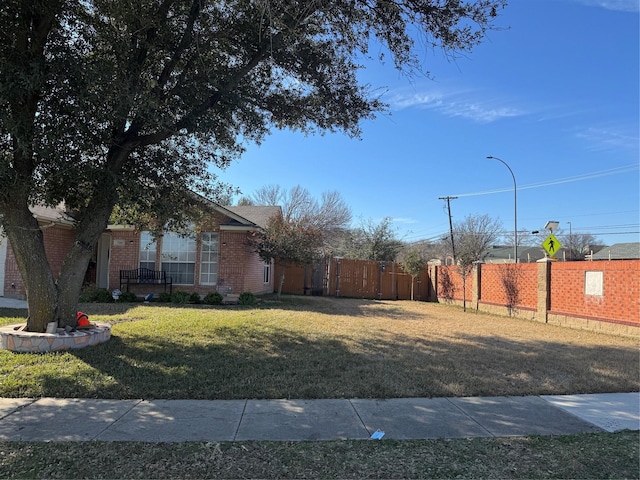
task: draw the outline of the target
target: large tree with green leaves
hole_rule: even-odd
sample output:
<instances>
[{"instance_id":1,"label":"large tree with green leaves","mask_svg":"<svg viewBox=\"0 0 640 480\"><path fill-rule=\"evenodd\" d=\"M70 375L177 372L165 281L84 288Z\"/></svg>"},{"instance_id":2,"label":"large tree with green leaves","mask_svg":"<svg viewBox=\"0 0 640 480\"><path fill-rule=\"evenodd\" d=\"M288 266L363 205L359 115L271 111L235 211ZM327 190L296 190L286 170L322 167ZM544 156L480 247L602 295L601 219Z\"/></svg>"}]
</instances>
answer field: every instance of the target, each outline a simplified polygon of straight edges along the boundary
<instances>
[{"instance_id":1,"label":"large tree with green leaves","mask_svg":"<svg viewBox=\"0 0 640 480\"><path fill-rule=\"evenodd\" d=\"M162 219L176 213L189 189L208 195L217 191L210 165L224 166L243 152L243 142L260 142L272 127L307 131L341 131L357 137L361 120L371 118L385 106L357 78L358 67L374 38L388 49L397 68L408 71L420 67L413 42L423 43L454 52L465 52L481 41L505 0L398 0L394 1L250 0L4 0L0 6L0 220L13 248L26 287L29 307L28 330L41 332L50 320L72 325L84 271L115 204L135 210L158 210ZM55 278L46 260L42 232L28 207L37 203L56 205L62 202L75 216L75 238L59 275ZM180 199L176 206L166 199Z\"/></svg>"}]
</instances>

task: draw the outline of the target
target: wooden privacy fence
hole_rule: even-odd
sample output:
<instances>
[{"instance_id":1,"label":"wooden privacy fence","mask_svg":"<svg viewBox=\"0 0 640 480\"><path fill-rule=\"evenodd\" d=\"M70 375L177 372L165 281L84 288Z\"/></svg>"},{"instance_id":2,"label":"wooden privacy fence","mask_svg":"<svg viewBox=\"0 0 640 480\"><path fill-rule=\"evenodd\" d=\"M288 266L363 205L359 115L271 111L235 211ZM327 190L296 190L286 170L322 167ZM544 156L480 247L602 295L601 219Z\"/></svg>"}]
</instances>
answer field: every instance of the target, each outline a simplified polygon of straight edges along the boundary
<instances>
[{"instance_id":1,"label":"wooden privacy fence","mask_svg":"<svg viewBox=\"0 0 640 480\"><path fill-rule=\"evenodd\" d=\"M274 283L277 287L281 273L284 269L285 274L282 292L287 294L310 295L318 295L357 298L411 300L411 289L412 279L410 275L406 273L398 263L332 258L328 258L312 266L304 267L289 265L285 266L276 265ZM426 268L413 280L414 300L433 301L434 290Z\"/></svg>"}]
</instances>

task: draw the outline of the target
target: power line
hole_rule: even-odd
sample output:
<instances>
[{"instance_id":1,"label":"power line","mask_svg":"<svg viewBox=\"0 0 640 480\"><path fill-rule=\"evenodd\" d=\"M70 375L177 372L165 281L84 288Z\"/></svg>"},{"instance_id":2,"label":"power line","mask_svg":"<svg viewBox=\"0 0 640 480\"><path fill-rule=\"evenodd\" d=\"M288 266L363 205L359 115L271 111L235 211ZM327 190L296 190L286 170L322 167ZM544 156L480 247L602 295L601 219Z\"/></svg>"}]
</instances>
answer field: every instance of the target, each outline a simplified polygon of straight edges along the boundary
<instances>
[{"instance_id":1,"label":"power line","mask_svg":"<svg viewBox=\"0 0 640 480\"><path fill-rule=\"evenodd\" d=\"M616 167L611 169L570 177L533 184L526 185L518 187L518 190L523 190L574 182L597 178L625 173L633 171L639 168L638 164L631 164L626 166ZM485 195L508 192L513 190L510 188L503 188L479 192L458 194L457 197L465 197Z\"/></svg>"}]
</instances>

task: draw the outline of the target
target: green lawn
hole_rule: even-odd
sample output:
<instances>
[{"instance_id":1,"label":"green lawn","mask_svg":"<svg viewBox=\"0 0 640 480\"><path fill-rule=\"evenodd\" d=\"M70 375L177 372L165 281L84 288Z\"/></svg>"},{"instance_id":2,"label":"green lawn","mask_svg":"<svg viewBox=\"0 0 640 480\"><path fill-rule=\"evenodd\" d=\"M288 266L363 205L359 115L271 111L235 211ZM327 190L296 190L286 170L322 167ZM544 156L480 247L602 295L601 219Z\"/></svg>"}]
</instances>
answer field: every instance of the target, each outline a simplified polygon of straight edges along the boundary
<instances>
[{"instance_id":1,"label":"green lawn","mask_svg":"<svg viewBox=\"0 0 640 480\"><path fill-rule=\"evenodd\" d=\"M99 346L71 352L23 355L0 350L0 397L192 398L197 399L268 398L329 398L559 394L640 391L638 340L495 316L463 312L457 308L438 304L301 297L286 297L281 301L266 297L259 306L181 307L154 304L82 305L93 321L112 323L112 340ZM640 478L639 432L622 432L570 436L491 439L403 441L181 443L177 444L124 443L44 443L0 442L0 478L513 478ZM0 310L0 324L24 322L26 311Z\"/></svg>"}]
</instances>

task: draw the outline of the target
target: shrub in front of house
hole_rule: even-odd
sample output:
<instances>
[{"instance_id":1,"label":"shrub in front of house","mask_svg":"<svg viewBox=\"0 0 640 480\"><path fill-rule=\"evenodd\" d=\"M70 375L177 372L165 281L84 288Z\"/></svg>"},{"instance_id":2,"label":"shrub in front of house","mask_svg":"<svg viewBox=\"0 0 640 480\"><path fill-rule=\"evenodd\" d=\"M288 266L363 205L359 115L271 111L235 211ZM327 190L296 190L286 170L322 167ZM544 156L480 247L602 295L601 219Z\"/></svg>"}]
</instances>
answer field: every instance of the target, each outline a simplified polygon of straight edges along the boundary
<instances>
[{"instance_id":1,"label":"shrub in front of house","mask_svg":"<svg viewBox=\"0 0 640 480\"><path fill-rule=\"evenodd\" d=\"M189 300L191 296L189 293L180 291L175 291L171 296L171 302L175 304L185 304L189 303Z\"/></svg>"},{"instance_id":2,"label":"shrub in front of house","mask_svg":"<svg viewBox=\"0 0 640 480\"><path fill-rule=\"evenodd\" d=\"M189 303L194 304L200 304L201 302L201 298L199 294L195 292L193 293L191 293L189 297Z\"/></svg>"},{"instance_id":3,"label":"shrub in front of house","mask_svg":"<svg viewBox=\"0 0 640 480\"><path fill-rule=\"evenodd\" d=\"M204 304L213 305L219 305L221 304L223 300L223 296L218 292L209 292L211 293L207 293L202 301Z\"/></svg>"},{"instance_id":4,"label":"shrub in front of house","mask_svg":"<svg viewBox=\"0 0 640 480\"><path fill-rule=\"evenodd\" d=\"M244 292L239 295L238 302L238 304L243 305L254 305L258 302L254 294L250 292Z\"/></svg>"},{"instance_id":5,"label":"shrub in front of house","mask_svg":"<svg viewBox=\"0 0 640 480\"><path fill-rule=\"evenodd\" d=\"M138 299L136 294L132 292L126 292L126 291L121 293L118 300L121 302L136 302Z\"/></svg>"},{"instance_id":6,"label":"shrub in front of house","mask_svg":"<svg viewBox=\"0 0 640 480\"><path fill-rule=\"evenodd\" d=\"M161 292L158 297L159 302L166 303L171 303L172 299L172 294L171 294L167 292Z\"/></svg>"},{"instance_id":7,"label":"shrub in front of house","mask_svg":"<svg viewBox=\"0 0 640 480\"><path fill-rule=\"evenodd\" d=\"M110 291L103 288L99 288L94 284L90 284L83 287L79 300L80 303L112 303L114 300Z\"/></svg>"}]
</instances>

